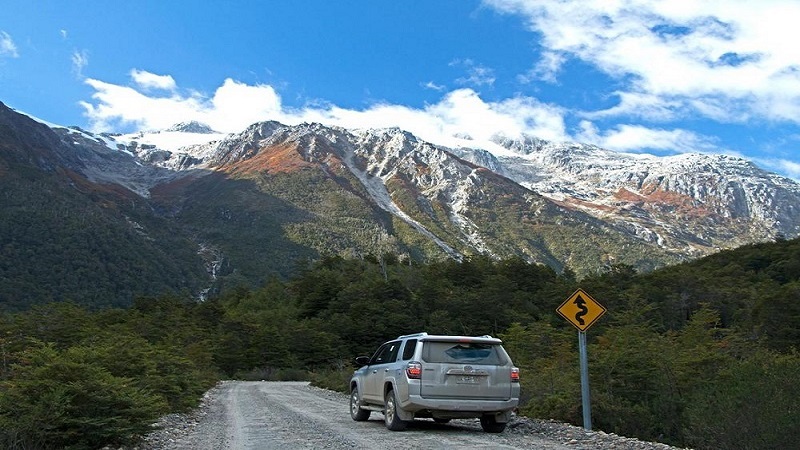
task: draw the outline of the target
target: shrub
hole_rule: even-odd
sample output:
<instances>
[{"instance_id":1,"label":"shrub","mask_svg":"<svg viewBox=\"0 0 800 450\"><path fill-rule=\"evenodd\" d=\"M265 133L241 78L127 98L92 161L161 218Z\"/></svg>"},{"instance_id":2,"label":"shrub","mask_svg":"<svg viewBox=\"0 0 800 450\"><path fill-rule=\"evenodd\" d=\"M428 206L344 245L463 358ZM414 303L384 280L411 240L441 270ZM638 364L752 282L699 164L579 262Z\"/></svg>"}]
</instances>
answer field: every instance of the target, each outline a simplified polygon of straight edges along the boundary
<instances>
[{"instance_id":1,"label":"shrub","mask_svg":"<svg viewBox=\"0 0 800 450\"><path fill-rule=\"evenodd\" d=\"M120 445L133 442L137 436L150 431L150 426L168 407L162 398L134 386L131 379L112 376L105 368L91 362L90 350L78 347L59 352L50 345L23 351L20 363L12 366L13 378L0 382L0 447L9 449L40 448L88 449L110 444Z\"/></svg>"}]
</instances>

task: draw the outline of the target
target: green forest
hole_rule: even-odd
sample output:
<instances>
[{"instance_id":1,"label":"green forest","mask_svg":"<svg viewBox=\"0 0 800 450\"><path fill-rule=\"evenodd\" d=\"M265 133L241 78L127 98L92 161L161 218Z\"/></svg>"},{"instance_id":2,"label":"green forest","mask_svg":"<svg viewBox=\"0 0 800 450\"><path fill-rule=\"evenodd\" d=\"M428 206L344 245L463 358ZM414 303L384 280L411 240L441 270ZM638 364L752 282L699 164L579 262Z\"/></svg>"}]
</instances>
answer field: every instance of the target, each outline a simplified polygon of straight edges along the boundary
<instances>
[{"instance_id":1,"label":"green forest","mask_svg":"<svg viewBox=\"0 0 800 450\"><path fill-rule=\"evenodd\" d=\"M605 272L578 280L570 269L561 273L515 258L496 261L482 256L417 265L388 254L361 259L325 258L310 264L288 279L271 279L259 288L228 287L218 296L201 303L177 294L137 298L130 307L93 309L62 301L0 314L0 447L9 449L50 448L88 449L135 443L162 414L196 407L204 392L221 379L309 380L322 387L345 390L355 356L371 354L381 343L402 334L423 331L434 334L494 335L501 338L522 375L521 415L582 425L577 331L554 310L580 287L609 310L587 333L594 430L700 449L760 449L793 448L800 439L800 354L800 240L783 240L721 252L700 260L640 274L627 265L609 266Z\"/></svg>"}]
</instances>

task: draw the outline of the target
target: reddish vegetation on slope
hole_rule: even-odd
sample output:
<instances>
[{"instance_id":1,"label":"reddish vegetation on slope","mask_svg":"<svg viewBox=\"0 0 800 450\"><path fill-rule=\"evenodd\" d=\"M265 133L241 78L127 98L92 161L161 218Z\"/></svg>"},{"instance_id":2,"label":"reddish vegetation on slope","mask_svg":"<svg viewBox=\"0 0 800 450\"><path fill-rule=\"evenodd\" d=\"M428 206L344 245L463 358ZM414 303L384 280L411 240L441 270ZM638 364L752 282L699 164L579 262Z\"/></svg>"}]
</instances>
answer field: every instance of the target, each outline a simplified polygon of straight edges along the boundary
<instances>
[{"instance_id":1,"label":"reddish vegetation on slope","mask_svg":"<svg viewBox=\"0 0 800 450\"><path fill-rule=\"evenodd\" d=\"M293 173L305 168L314 166L313 164L305 160L299 149L298 143L285 143L261 148L256 155L245 160L222 166L220 169L225 172L233 174L262 173L276 174L277 173Z\"/></svg>"},{"instance_id":2,"label":"reddish vegetation on slope","mask_svg":"<svg viewBox=\"0 0 800 450\"><path fill-rule=\"evenodd\" d=\"M701 204L696 203L694 199L687 195L664 190L656 184L649 184L642 187L642 193L646 202L653 205L669 205L675 207L676 211L689 216L700 217L708 216L711 213Z\"/></svg>"}]
</instances>

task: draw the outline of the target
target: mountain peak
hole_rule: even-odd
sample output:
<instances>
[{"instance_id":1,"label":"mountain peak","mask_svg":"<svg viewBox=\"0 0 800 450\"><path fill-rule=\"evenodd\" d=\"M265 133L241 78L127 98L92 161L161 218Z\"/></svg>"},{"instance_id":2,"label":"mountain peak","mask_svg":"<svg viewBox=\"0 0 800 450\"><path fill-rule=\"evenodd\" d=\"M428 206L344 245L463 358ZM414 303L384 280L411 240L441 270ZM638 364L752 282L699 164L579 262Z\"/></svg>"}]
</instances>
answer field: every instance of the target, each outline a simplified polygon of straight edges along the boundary
<instances>
[{"instance_id":1,"label":"mountain peak","mask_svg":"<svg viewBox=\"0 0 800 450\"><path fill-rule=\"evenodd\" d=\"M181 122L176 124L165 130L171 132L185 132L189 133L210 134L217 133L211 127L203 123L196 121L191 121L187 122Z\"/></svg>"}]
</instances>

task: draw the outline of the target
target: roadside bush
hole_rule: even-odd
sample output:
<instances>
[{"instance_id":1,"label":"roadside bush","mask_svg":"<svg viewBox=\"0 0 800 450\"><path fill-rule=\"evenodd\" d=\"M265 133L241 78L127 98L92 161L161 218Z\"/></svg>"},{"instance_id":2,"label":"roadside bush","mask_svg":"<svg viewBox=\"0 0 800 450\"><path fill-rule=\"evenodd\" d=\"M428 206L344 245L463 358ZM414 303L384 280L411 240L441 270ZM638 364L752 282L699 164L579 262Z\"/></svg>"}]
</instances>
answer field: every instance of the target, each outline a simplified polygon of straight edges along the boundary
<instances>
[{"instance_id":1,"label":"roadside bush","mask_svg":"<svg viewBox=\"0 0 800 450\"><path fill-rule=\"evenodd\" d=\"M354 370L350 368L332 368L334 369L322 370L309 373L309 377L311 381L311 385L321 388L345 393L349 392L349 382Z\"/></svg>"},{"instance_id":2,"label":"roadside bush","mask_svg":"<svg viewBox=\"0 0 800 450\"><path fill-rule=\"evenodd\" d=\"M12 378L0 382L0 447L8 449L50 448L77 449L91 449L109 445L121 445L133 442L137 436L150 431L150 424L169 408L161 396L155 395L135 386L131 379L114 376L98 364L91 362L94 358L89 349L80 346L57 352L51 345L25 350L20 356L21 362L12 366Z\"/></svg>"},{"instance_id":3,"label":"roadside bush","mask_svg":"<svg viewBox=\"0 0 800 450\"><path fill-rule=\"evenodd\" d=\"M709 382L691 398L687 405L685 416L687 443L701 449L721 448L734 449L764 449L795 448L800 440L800 410L797 400L800 395L800 354L778 355L766 353L754 355L723 370L718 378Z\"/></svg>"}]
</instances>

